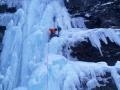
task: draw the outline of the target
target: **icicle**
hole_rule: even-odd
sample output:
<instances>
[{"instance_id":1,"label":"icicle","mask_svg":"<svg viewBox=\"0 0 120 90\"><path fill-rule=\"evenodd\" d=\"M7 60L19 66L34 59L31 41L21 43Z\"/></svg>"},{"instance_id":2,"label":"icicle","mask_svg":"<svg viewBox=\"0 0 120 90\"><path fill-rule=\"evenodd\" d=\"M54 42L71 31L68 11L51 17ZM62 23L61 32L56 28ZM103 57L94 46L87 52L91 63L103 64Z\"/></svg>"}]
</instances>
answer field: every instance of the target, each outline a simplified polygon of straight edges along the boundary
<instances>
[{"instance_id":1,"label":"icicle","mask_svg":"<svg viewBox=\"0 0 120 90\"><path fill-rule=\"evenodd\" d=\"M1 52L0 73L4 76L0 76L0 80L2 79L2 83L0 82L0 88L1 90L3 84L4 86L4 90L46 90L46 87L48 87L48 90L73 90L84 89L83 83L87 84L85 88L86 90L87 88L90 89L95 88L95 86L100 86L99 82L96 80L97 75L105 75L105 71L110 70L117 86L119 90L120 88L119 82L120 78L115 68L111 70L106 64L100 63L92 63L72 61L69 60L69 55L70 51L68 50L69 46L69 44L73 43L77 41L85 41L90 40L91 44L99 50L101 55L103 55L101 49L101 44L100 40L101 40L107 44L108 44L107 39L106 40L107 36L110 40L110 41L114 42L120 46L120 42L119 38L113 30L103 29L84 30L72 28L71 23L71 19L68 12L63 3L65 1L61 0L25 0L24 6L23 9L19 9L15 14L11 21L7 27L4 38L3 42L4 46L2 53ZM48 41L49 36L48 33L50 27L51 29L54 25L54 23L62 28L62 33L59 37L55 37ZM66 44L68 48L67 48L66 52L65 52L68 58L66 58L61 54L62 50L62 45ZM8 0L10 6L11 4L12 6L12 1ZM53 21L53 17L57 18L55 22ZM71 0L67 0L68 3Z\"/></svg>"},{"instance_id":2,"label":"icicle","mask_svg":"<svg viewBox=\"0 0 120 90\"><path fill-rule=\"evenodd\" d=\"M120 90L120 76L117 72L117 71L113 66L111 69L111 73L116 85L118 89L119 90Z\"/></svg>"}]
</instances>

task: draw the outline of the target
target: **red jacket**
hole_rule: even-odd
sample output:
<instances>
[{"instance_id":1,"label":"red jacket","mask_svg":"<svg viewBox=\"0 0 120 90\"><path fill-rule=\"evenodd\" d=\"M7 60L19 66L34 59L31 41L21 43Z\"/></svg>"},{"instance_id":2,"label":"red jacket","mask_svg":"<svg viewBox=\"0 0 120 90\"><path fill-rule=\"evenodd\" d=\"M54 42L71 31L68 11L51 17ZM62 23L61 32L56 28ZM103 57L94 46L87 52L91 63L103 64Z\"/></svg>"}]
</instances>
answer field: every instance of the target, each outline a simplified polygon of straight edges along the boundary
<instances>
[{"instance_id":1,"label":"red jacket","mask_svg":"<svg viewBox=\"0 0 120 90\"><path fill-rule=\"evenodd\" d=\"M50 28L49 30L50 34L56 33L57 29L55 28Z\"/></svg>"}]
</instances>

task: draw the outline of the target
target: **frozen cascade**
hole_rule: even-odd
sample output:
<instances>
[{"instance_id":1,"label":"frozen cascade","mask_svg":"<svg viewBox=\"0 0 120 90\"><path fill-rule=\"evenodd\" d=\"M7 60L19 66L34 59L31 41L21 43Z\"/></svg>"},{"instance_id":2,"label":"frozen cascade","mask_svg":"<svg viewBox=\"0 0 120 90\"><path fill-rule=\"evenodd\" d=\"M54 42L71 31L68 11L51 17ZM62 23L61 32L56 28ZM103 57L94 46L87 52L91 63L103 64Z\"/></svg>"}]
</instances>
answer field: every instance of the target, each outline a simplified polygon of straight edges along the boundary
<instances>
[{"instance_id":1,"label":"frozen cascade","mask_svg":"<svg viewBox=\"0 0 120 90\"><path fill-rule=\"evenodd\" d=\"M66 43L70 43L71 44L77 41L87 41L86 38L90 40L92 45L100 50L101 50L101 45L100 40L101 40L107 44L107 36L110 40L110 41L114 42L120 46L120 39L117 35L115 31L111 29L97 29L90 31L92 30L83 30L79 28L72 28L71 24L71 20L62 0L31 0L28 2L25 0L24 3L23 8L18 10L7 27L4 38L3 43L4 47L1 55L0 64L0 90L80 90L85 88L83 84L87 81L86 84L87 88L86 89L90 90L96 87L97 86L101 86L101 85L98 81L97 75L98 76L104 76L107 72L111 72L113 78L115 82L118 89L120 89L119 80L120 82L120 77L118 73L119 67L119 62L113 67L108 66L106 63L98 63L76 62L69 60L69 57L67 58L62 55L62 46L66 44ZM48 43L48 31L50 27L54 27L53 17L55 16L57 19L55 23L61 27L62 29L60 36L61 37L56 37L52 38ZM108 81L103 79L102 81L106 83Z\"/></svg>"},{"instance_id":2,"label":"frozen cascade","mask_svg":"<svg viewBox=\"0 0 120 90\"><path fill-rule=\"evenodd\" d=\"M22 9L19 9L17 13L16 14L17 17L16 18L13 23L13 20L12 19L8 26L6 31L5 34L3 41L4 48L1 54L1 63L0 68L1 74L5 75L4 76L4 80L2 80L2 85L3 83L2 88L5 90L11 90L20 83L18 82L19 78L20 70L21 64L20 66L21 60L21 53L22 37L22 30L21 30L22 28L21 27L23 23L23 16L22 18L23 13ZM18 21L15 21L16 20Z\"/></svg>"}]
</instances>

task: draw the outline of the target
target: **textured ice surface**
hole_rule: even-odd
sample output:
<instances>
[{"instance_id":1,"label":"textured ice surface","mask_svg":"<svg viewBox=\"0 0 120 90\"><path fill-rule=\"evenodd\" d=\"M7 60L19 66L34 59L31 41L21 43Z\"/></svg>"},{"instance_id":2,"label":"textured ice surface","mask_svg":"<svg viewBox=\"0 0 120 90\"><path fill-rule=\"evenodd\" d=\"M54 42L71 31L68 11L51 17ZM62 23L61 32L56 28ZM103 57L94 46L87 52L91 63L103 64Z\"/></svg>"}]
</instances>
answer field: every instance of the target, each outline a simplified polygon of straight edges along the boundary
<instances>
[{"instance_id":1,"label":"textured ice surface","mask_svg":"<svg viewBox=\"0 0 120 90\"><path fill-rule=\"evenodd\" d=\"M108 37L111 41L116 43L116 44L120 45L120 40L118 36L114 30L110 29L97 29L91 30L76 28L72 28L71 23L71 19L66 9L62 0L33 0L27 1L25 0L24 3L23 8L18 10L15 15L10 22L7 27L3 41L3 46L4 44L3 50L1 54L0 65L0 90L77 90L84 89L83 83L86 81L87 89L91 89L97 87L95 86L100 86L99 82L98 82L96 77L102 75L104 76L107 71L112 73L112 76L118 88L119 89L120 89L119 80L120 82L120 77L118 73L119 67L119 61L116 66L110 67L109 65L108 67L106 63L94 63L80 62L72 61L62 55L62 49L63 45L67 43L67 45L71 44L78 41L87 41L87 37L90 40L92 45L100 50L101 56L102 54L101 49L101 45L100 40L101 40L107 44L107 40L106 37ZM62 29L61 34L60 32L60 37L55 37L50 40L49 41L49 36L48 32L49 28L57 26L58 24ZM57 18L55 24L53 21L53 17ZM66 49L67 54L69 53Z\"/></svg>"}]
</instances>

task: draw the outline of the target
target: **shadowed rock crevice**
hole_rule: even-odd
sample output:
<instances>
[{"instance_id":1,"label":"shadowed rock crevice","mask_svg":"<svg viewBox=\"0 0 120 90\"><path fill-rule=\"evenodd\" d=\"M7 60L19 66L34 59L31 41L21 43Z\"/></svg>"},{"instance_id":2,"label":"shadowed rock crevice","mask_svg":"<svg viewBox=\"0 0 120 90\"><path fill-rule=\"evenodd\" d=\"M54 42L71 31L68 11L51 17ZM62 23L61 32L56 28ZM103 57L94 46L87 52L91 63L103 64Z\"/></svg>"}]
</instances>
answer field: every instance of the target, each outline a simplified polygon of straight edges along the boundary
<instances>
[{"instance_id":1,"label":"shadowed rock crevice","mask_svg":"<svg viewBox=\"0 0 120 90\"><path fill-rule=\"evenodd\" d=\"M1 43L3 38L6 28L6 26L0 26L0 41Z\"/></svg>"},{"instance_id":2,"label":"shadowed rock crevice","mask_svg":"<svg viewBox=\"0 0 120 90\"><path fill-rule=\"evenodd\" d=\"M6 28L6 26L0 26L0 53L2 50L2 46L3 48L2 42Z\"/></svg>"}]
</instances>

